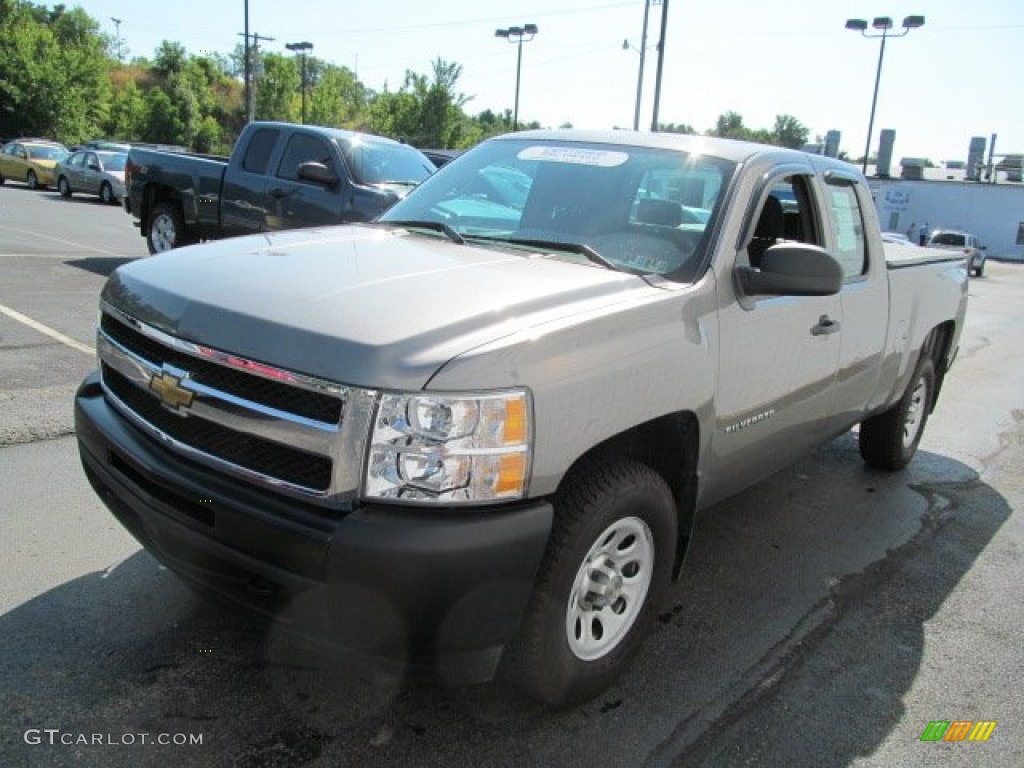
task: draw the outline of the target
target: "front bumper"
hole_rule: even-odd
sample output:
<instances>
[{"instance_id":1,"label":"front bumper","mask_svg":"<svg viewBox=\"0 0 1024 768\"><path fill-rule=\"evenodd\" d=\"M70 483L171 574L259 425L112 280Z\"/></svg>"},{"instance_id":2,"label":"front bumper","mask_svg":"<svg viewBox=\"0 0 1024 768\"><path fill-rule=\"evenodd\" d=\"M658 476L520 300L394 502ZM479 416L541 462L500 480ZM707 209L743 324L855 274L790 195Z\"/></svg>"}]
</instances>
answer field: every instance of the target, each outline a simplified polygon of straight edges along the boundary
<instances>
[{"instance_id":1,"label":"front bumper","mask_svg":"<svg viewBox=\"0 0 1024 768\"><path fill-rule=\"evenodd\" d=\"M285 498L221 475L174 455L124 420L105 400L97 373L85 379L76 396L75 419L81 459L89 482L122 524L154 556L185 579L271 619L296 634L357 660L420 672L428 670L447 683L482 682L494 676L503 648L516 635L549 534L553 511L548 501L534 501L495 508L450 511L365 504L345 513Z\"/></svg>"}]
</instances>

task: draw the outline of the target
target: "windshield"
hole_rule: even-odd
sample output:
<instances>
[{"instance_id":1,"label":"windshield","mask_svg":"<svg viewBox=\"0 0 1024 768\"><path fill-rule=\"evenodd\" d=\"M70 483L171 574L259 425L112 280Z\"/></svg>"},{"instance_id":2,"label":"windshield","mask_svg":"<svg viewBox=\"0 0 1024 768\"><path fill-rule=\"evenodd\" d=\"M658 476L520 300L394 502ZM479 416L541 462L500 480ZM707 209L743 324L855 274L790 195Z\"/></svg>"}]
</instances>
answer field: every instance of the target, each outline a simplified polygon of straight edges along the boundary
<instances>
[{"instance_id":1,"label":"windshield","mask_svg":"<svg viewBox=\"0 0 1024 768\"><path fill-rule=\"evenodd\" d=\"M402 184L416 184L422 181L437 169L427 157L413 147L397 143L356 139L349 141L342 140L338 142L344 156L356 180L363 184L397 183Z\"/></svg>"},{"instance_id":2,"label":"windshield","mask_svg":"<svg viewBox=\"0 0 1024 768\"><path fill-rule=\"evenodd\" d=\"M955 233L938 233L933 236L932 241L932 245L965 246L965 237L963 234Z\"/></svg>"},{"instance_id":3,"label":"windshield","mask_svg":"<svg viewBox=\"0 0 1024 768\"><path fill-rule=\"evenodd\" d=\"M706 250L710 231L735 164L721 159L674 150L630 146L522 139L491 141L481 145L435 175L380 217L381 221L433 222L446 225L466 240L539 250L565 251L565 258L594 261L628 272L662 275L680 281L693 280Z\"/></svg>"}]
</instances>

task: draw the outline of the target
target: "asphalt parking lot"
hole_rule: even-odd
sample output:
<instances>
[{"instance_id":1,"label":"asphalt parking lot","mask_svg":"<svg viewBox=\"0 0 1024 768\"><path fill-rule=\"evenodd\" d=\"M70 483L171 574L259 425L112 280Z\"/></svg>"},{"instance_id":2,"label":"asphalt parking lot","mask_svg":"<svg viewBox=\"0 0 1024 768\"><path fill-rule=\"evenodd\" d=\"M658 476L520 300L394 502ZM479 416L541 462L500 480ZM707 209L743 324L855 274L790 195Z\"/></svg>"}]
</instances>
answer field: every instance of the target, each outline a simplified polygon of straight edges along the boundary
<instances>
[{"instance_id":1,"label":"asphalt parking lot","mask_svg":"<svg viewBox=\"0 0 1024 768\"><path fill-rule=\"evenodd\" d=\"M241 768L355 766L677 766L1019 767L1024 764L1024 613L1019 589L1024 580L1024 328L1024 265L990 262L982 279L974 280L961 352L911 468L892 475L864 469L852 433L701 516L690 557L635 665L610 691L584 706L552 713L496 685L444 690L337 664L189 592L126 534L92 493L79 467L71 421L71 399L78 382L94 365L91 350L98 292L113 268L145 254L145 244L121 209L8 184L0 189L0 634L0 766L237 766ZM922 742L931 721L996 722L987 742Z\"/></svg>"}]
</instances>

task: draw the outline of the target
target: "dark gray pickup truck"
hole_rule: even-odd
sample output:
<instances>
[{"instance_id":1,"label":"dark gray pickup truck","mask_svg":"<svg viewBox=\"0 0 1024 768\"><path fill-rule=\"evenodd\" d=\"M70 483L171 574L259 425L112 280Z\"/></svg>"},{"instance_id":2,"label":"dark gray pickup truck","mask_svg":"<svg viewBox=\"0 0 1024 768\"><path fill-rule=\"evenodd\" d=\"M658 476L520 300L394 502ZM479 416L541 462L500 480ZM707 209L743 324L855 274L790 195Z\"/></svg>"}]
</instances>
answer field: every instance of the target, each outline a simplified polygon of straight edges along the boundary
<instances>
[{"instance_id":1,"label":"dark gray pickup truck","mask_svg":"<svg viewBox=\"0 0 1024 768\"><path fill-rule=\"evenodd\" d=\"M130 149L125 175L124 209L135 218L151 254L196 242L259 232L365 221L375 218L436 169L429 159L413 147L382 137L316 126L256 121L245 127L229 158L162 151L138 147Z\"/></svg>"}]
</instances>

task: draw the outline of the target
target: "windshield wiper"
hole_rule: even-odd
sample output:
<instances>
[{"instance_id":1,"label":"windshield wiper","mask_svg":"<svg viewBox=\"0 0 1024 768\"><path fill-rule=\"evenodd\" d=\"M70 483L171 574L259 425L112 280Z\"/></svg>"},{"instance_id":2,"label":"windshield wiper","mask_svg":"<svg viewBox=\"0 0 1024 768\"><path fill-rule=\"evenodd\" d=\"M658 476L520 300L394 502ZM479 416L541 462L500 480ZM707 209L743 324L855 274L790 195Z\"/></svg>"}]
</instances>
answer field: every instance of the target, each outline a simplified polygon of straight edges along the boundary
<instances>
[{"instance_id":1,"label":"windshield wiper","mask_svg":"<svg viewBox=\"0 0 1024 768\"><path fill-rule=\"evenodd\" d=\"M474 235L473 239L478 240L524 246L547 251L562 251L581 255L591 262L612 270L626 272L642 276L643 272L612 262L590 246L584 243L580 243L528 238L516 238L481 236Z\"/></svg>"},{"instance_id":2,"label":"windshield wiper","mask_svg":"<svg viewBox=\"0 0 1024 768\"><path fill-rule=\"evenodd\" d=\"M422 229L426 229L444 234L453 242L460 245L465 245L465 239L452 227L446 223L428 220L393 221L387 220L373 222L374 224L390 228Z\"/></svg>"}]
</instances>

